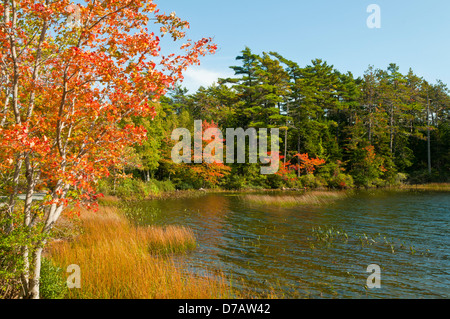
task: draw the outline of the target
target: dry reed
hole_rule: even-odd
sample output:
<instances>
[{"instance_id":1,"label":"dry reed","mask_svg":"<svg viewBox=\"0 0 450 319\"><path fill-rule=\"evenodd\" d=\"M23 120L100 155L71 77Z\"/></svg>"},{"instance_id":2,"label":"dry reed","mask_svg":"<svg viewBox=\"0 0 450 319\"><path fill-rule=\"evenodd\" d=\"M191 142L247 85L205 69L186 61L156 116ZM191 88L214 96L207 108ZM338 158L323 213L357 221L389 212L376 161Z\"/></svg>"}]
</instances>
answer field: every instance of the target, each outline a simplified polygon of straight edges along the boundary
<instances>
[{"instance_id":1,"label":"dry reed","mask_svg":"<svg viewBox=\"0 0 450 319\"><path fill-rule=\"evenodd\" d=\"M413 190L421 190L440 191L450 191L450 183L430 183L428 184L406 185L401 186L400 189Z\"/></svg>"},{"instance_id":2,"label":"dry reed","mask_svg":"<svg viewBox=\"0 0 450 319\"><path fill-rule=\"evenodd\" d=\"M329 203L335 200L341 199L347 197L348 193L344 191L314 191L312 192L308 192L301 195L247 195L243 196L243 199L250 202L263 205L286 206L309 205L320 205Z\"/></svg>"}]
</instances>

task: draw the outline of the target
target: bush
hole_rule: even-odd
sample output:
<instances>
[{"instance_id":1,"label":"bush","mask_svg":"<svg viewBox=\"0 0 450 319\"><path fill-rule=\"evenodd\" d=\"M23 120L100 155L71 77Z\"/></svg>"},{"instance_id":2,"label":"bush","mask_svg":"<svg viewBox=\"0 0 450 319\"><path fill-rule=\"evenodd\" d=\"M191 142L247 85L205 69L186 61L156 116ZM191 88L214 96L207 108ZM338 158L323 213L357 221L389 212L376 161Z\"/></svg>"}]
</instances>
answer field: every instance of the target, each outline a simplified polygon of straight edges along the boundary
<instances>
[{"instance_id":1,"label":"bush","mask_svg":"<svg viewBox=\"0 0 450 319\"><path fill-rule=\"evenodd\" d=\"M275 189L279 189L283 187L287 187L286 182L283 178L283 177L277 174L273 174L268 176L267 181L270 188Z\"/></svg>"},{"instance_id":2,"label":"bush","mask_svg":"<svg viewBox=\"0 0 450 319\"><path fill-rule=\"evenodd\" d=\"M230 174L227 179L229 179L228 180L225 187L228 189L239 190L245 188L246 182L246 178L243 176L236 174Z\"/></svg>"},{"instance_id":3,"label":"bush","mask_svg":"<svg viewBox=\"0 0 450 319\"><path fill-rule=\"evenodd\" d=\"M160 181L153 179L152 178L149 182L151 185L152 183L152 188L153 192L157 193L162 192L166 192L175 191L176 189L174 184L170 180Z\"/></svg>"},{"instance_id":4,"label":"bush","mask_svg":"<svg viewBox=\"0 0 450 319\"><path fill-rule=\"evenodd\" d=\"M125 179L117 181L115 196L116 195L123 198L126 197L131 197L137 193L137 189L135 181L131 179Z\"/></svg>"},{"instance_id":5,"label":"bush","mask_svg":"<svg viewBox=\"0 0 450 319\"><path fill-rule=\"evenodd\" d=\"M448 176L443 172L439 172L438 170L434 169L432 169L431 175L426 168L425 170L424 170L418 171L416 171L411 173L409 178L408 179L408 183L411 184L425 184L435 182L448 182L449 180Z\"/></svg>"},{"instance_id":6,"label":"bush","mask_svg":"<svg viewBox=\"0 0 450 319\"><path fill-rule=\"evenodd\" d=\"M219 185L227 189L236 190L262 190L268 187L275 188L270 181L270 179L265 176L256 178L250 178L247 176L236 174L230 174L226 179L223 184Z\"/></svg>"},{"instance_id":7,"label":"bush","mask_svg":"<svg viewBox=\"0 0 450 319\"><path fill-rule=\"evenodd\" d=\"M40 289L40 297L43 299L63 299L68 291L66 283L66 279L64 278L64 274L62 269L56 266L47 258L43 258L41 266Z\"/></svg>"},{"instance_id":8,"label":"bush","mask_svg":"<svg viewBox=\"0 0 450 319\"><path fill-rule=\"evenodd\" d=\"M118 181L116 188L116 195L123 198L146 198L153 194L156 195L162 192L167 192L176 190L174 184L170 181L160 181L153 179L147 182L145 182L139 179L124 179Z\"/></svg>"},{"instance_id":9,"label":"bush","mask_svg":"<svg viewBox=\"0 0 450 319\"><path fill-rule=\"evenodd\" d=\"M333 162L329 161L325 165L321 166L317 169L317 173L315 175L316 177L320 177L326 181L330 181L337 175L339 174L344 170L341 168L342 164L340 163Z\"/></svg>"},{"instance_id":10,"label":"bush","mask_svg":"<svg viewBox=\"0 0 450 319\"><path fill-rule=\"evenodd\" d=\"M176 188L180 190L189 190L194 189L193 185L190 184L185 182L180 182L179 184L178 182Z\"/></svg>"},{"instance_id":11,"label":"bush","mask_svg":"<svg viewBox=\"0 0 450 319\"><path fill-rule=\"evenodd\" d=\"M37 237L30 234L30 230L27 226L23 225L23 218L20 213L23 208L23 200L18 203L11 217L7 216L4 211L0 210L0 299L8 299L19 298L21 294L21 275L25 268L25 266L22 253L21 254L22 247L30 246ZM9 232L7 230L11 225L15 225L13 231Z\"/></svg>"},{"instance_id":12,"label":"bush","mask_svg":"<svg viewBox=\"0 0 450 319\"><path fill-rule=\"evenodd\" d=\"M323 186L323 185L320 179L316 178L313 174L308 174L306 175L300 176L300 181L302 186L303 184L303 187L310 188L317 188Z\"/></svg>"},{"instance_id":13,"label":"bush","mask_svg":"<svg viewBox=\"0 0 450 319\"><path fill-rule=\"evenodd\" d=\"M373 182L372 180L372 186L379 187L386 187L388 184L388 182L380 178L376 178Z\"/></svg>"},{"instance_id":14,"label":"bush","mask_svg":"<svg viewBox=\"0 0 450 319\"><path fill-rule=\"evenodd\" d=\"M339 173L338 175L331 178L328 182L328 186L332 188L342 189L351 188L355 185L354 184L352 176L343 173Z\"/></svg>"},{"instance_id":15,"label":"bush","mask_svg":"<svg viewBox=\"0 0 450 319\"><path fill-rule=\"evenodd\" d=\"M2 235L4 234L1 230L2 225L0 220L0 299L14 299L19 297L21 292L21 286L20 275L23 268L23 259L17 247L14 243L14 241L19 240L22 234L18 235L14 234L12 239Z\"/></svg>"},{"instance_id":16,"label":"bush","mask_svg":"<svg viewBox=\"0 0 450 319\"><path fill-rule=\"evenodd\" d=\"M113 195L113 184L111 180L109 179L102 179L98 181L97 188L98 192L103 194L104 195Z\"/></svg>"},{"instance_id":17,"label":"bush","mask_svg":"<svg viewBox=\"0 0 450 319\"><path fill-rule=\"evenodd\" d=\"M403 185L408 178L408 175L404 173L397 173L392 179L388 181L390 186L398 186Z\"/></svg>"}]
</instances>

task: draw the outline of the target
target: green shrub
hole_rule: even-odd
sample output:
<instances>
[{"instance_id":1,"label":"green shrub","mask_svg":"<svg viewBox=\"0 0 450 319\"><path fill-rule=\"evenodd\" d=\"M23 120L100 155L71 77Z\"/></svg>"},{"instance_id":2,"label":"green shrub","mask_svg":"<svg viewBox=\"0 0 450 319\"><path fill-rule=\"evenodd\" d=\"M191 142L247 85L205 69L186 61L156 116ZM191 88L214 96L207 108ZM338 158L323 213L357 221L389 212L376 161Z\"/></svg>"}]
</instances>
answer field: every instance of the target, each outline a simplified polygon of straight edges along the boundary
<instances>
[{"instance_id":1,"label":"green shrub","mask_svg":"<svg viewBox=\"0 0 450 319\"><path fill-rule=\"evenodd\" d=\"M40 297L43 299L63 299L65 296L68 290L66 283L66 278L64 277L64 273L62 269L54 265L49 259L43 257L41 265L40 290Z\"/></svg>"},{"instance_id":2,"label":"green shrub","mask_svg":"<svg viewBox=\"0 0 450 319\"><path fill-rule=\"evenodd\" d=\"M175 191L176 189L174 184L169 180L160 181L153 179L152 179L148 182L152 185L151 190L155 193L164 192L168 192Z\"/></svg>"},{"instance_id":3,"label":"green shrub","mask_svg":"<svg viewBox=\"0 0 450 319\"><path fill-rule=\"evenodd\" d=\"M108 179L100 179L97 185L97 190L98 192L103 194L104 195L112 195L113 193L113 182Z\"/></svg>"},{"instance_id":4,"label":"green shrub","mask_svg":"<svg viewBox=\"0 0 450 319\"><path fill-rule=\"evenodd\" d=\"M119 180L116 186L116 191L115 195L124 198L146 198L152 195L156 195L165 192L175 191L175 185L170 181L159 181L155 179L145 182L139 179L122 179L124 180Z\"/></svg>"},{"instance_id":5,"label":"green shrub","mask_svg":"<svg viewBox=\"0 0 450 319\"><path fill-rule=\"evenodd\" d=\"M395 186L396 186L404 184L404 182L408 179L408 175L404 173L397 173L394 180L390 183Z\"/></svg>"},{"instance_id":6,"label":"green shrub","mask_svg":"<svg viewBox=\"0 0 450 319\"><path fill-rule=\"evenodd\" d=\"M386 187L388 184L388 182L380 178L376 178L376 179L372 181L372 186L379 187Z\"/></svg>"},{"instance_id":7,"label":"green shrub","mask_svg":"<svg viewBox=\"0 0 450 319\"><path fill-rule=\"evenodd\" d=\"M268 176L267 181L270 188L275 189L279 189L283 187L286 187L286 183L282 176L275 174L273 174Z\"/></svg>"},{"instance_id":8,"label":"green shrub","mask_svg":"<svg viewBox=\"0 0 450 319\"><path fill-rule=\"evenodd\" d=\"M18 298L21 293L21 276L25 268L24 260L21 252L22 248L26 246L30 247L36 238L35 234L31 233L29 228L23 224L23 218L21 214L24 202L22 201L17 203L16 208L13 212L12 216L9 216L0 210L0 299ZM15 225L12 231L7 231L11 225Z\"/></svg>"},{"instance_id":9,"label":"green shrub","mask_svg":"<svg viewBox=\"0 0 450 319\"><path fill-rule=\"evenodd\" d=\"M227 178L227 182L225 186L227 189L240 190L244 188L246 184L246 179L244 176L236 174L229 174Z\"/></svg>"},{"instance_id":10,"label":"green shrub","mask_svg":"<svg viewBox=\"0 0 450 319\"><path fill-rule=\"evenodd\" d=\"M338 163L330 161L323 165L319 167L318 168L316 173L315 174L316 177L320 177L326 181L331 181L334 177L342 172L341 167Z\"/></svg>"},{"instance_id":11,"label":"green shrub","mask_svg":"<svg viewBox=\"0 0 450 319\"><path fill-rule=\"evenodd\" d=\"M177 184L176 188L180 190L189 190L194 189L193 185L192 185L189 183L183 182L181 182Z\"/></svg>"},{"instance_id":12,"label":"green shrub","mask_svg":"<svg viewBox=\"0 0 450 319\"><path fill-rule=\"evenodd\" d=\"M313 174L308 174L306 175L300 176L300 181L302 186L308 188L317 188L323 186L323 185L320 179L316 178Z\"/></svg>"},{"instance_id":13,"label":"green shrub","mask_svg":"<svg viewBox=\"0 0 450 319\"><path fill-rule=\"evenodd\" d=\"M16 241L22 241L24 236L21 234L13 233L10 237L4 236L0 227L0 299L8 299L17 298L20 296L21 288L20 274L23 269L23 259L19 251L20 246L15 244Z\"/></svg>"},{"instance_id":14,"label":"green shrub","mask_svg":"<svg viewBox=\"0 0 450 319\"><path fill-rule=\"evenodd\" d=\"M115 196L116 195L123 198L124 198L133 196L137 191L136 186L134 180L130 179L124 179L117 181Z\"/></svg>"},{"instance_id":15,"label":"green shrub","mask_svg":"<svg viewBox=\"0 0 450 319\"><path fill-rule=\"evenodd\" d=\"M150 194L154 193L158 194L158 189L151 183L146 183L143 181L138 179L134 179L134 194L131 195L140 198L145 198L149 196Z\"/></svg>"},{"instance_id":16,"label":"green shrub","mask_svg":"<svg viewBox=\"0 0 450 319\"><path fill-rule=\"evenodd\" d=\"M425 184L435 182L444 183L449 181L448 175L444 172L440 172L436 169L432 169L431 175L426 168L425 170L418 171L416 171L411 173L408 179L408 183L411 184Z\"/></svg>"}]
</instances>

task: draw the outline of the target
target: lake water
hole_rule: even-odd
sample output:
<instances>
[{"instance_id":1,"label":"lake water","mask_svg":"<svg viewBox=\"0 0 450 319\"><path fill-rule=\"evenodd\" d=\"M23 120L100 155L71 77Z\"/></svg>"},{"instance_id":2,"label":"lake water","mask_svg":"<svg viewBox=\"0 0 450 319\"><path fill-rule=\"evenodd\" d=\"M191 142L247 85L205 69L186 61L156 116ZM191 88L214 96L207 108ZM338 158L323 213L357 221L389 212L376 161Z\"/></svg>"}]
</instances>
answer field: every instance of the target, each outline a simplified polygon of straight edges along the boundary
<instances>
[{"instance_id":1,"label":"lake water","mask_svg":"<svg viewBox=\"0 0 450 319\"><path fill-rule=\"evenodd\" d=\"M195 233L198 244L196 250L182 257L191 271L202 273L205 268L222 271L232 282L235 287L253 287L258 293L274 289L278 295L288 298L450 298L450 193L441 192L383 191L360 191L326 206L301 206L288 208L272 207L253 204L244 200L245 194L233 193L207 194L203 197L162 200L155 200L137 203L152 216L151 222L162 225L172 224L189 226ZM380 266L381 289L369 289L366 285L369 274L366 267L372 263Z\"/></svg>"}]
</instances>

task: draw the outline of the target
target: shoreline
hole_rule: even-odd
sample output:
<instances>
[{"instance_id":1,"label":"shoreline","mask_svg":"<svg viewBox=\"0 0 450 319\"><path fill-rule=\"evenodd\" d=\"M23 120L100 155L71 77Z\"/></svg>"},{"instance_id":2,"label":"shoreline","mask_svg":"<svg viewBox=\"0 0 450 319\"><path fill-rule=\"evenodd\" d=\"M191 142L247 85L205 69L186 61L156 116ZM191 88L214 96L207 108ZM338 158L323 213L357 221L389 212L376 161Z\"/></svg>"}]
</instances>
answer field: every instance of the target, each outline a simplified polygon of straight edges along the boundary
<instances>
[{"instance_id":1,"label":"shoreline","mask_svg":"<svg viewBox=\"0 0 450 319\"><path fill-rule=\"evenodd\" d=\"M427 184L413 184L409 185L407 184L395 186L372 187L368 188L352 188L340 189L323 187L315 188L303 188L305 189L293 188L268 189L250 188L238 190L218 188L208 189L202 189L180 190L161 192L157 194L152 194L144 198L132 197L121 197L113 195L105 195L104 198L99 199L99 203L112 202L122 200L158 200L184 198L190 198L199 197L206 194L213 193L225 193L234 194L238 193L245 194L249 194L261 192L262 193L279 193L288 192L304 193L318 191L341 192L367 190L381 190L406 191L410 190L429 191L439 191L450 192L450 183L429 183Z\"/></svg>"}]
</instances>

